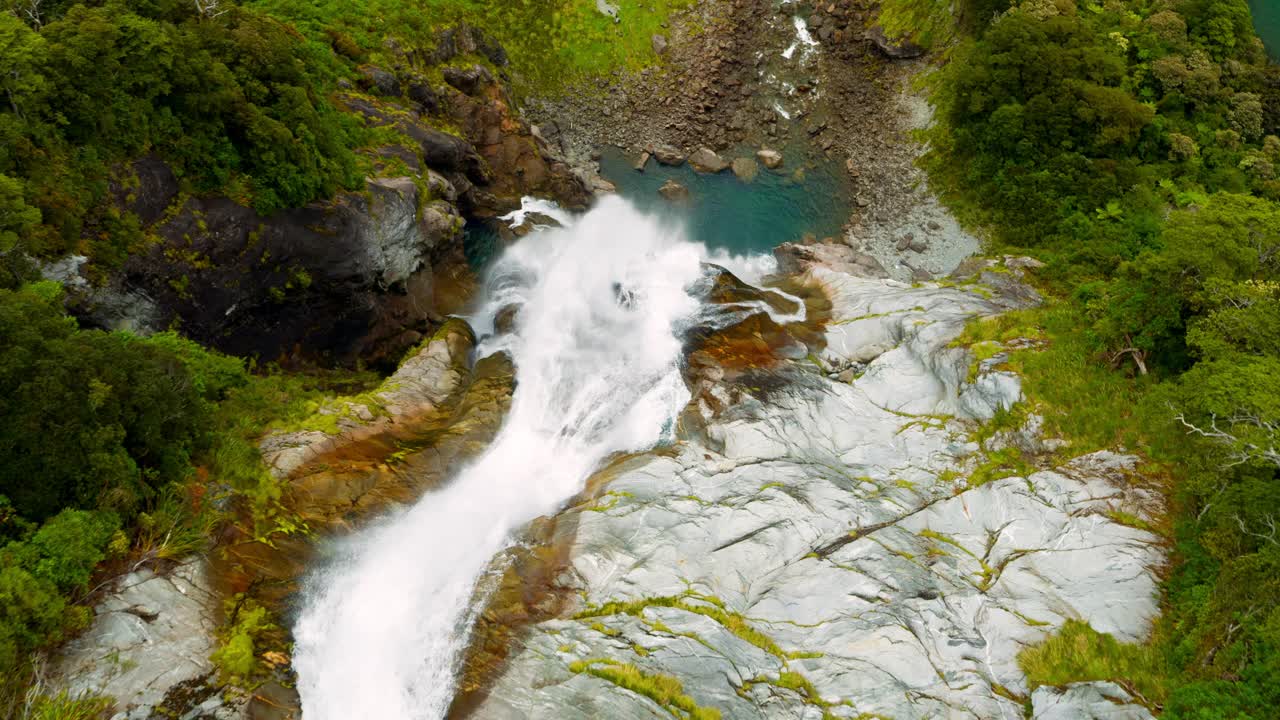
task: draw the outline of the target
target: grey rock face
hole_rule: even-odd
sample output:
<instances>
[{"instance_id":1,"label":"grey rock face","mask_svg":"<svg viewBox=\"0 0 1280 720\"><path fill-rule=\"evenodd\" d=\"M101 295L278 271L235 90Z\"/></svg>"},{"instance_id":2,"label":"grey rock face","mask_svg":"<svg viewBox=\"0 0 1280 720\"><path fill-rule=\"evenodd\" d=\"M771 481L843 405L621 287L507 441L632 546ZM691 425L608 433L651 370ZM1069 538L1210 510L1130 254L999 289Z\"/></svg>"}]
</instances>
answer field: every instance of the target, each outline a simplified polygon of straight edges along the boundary
<instances>
[{"instance_id":1,"label":"grey rock face","mask_svg":"<svg viewBox=\"0 0 1280 720\"><path fill-rule=\"evenodd\" d=\"M1154 720L1154 715L1144 707L1136 703L1132 697L1118 685L1108 682L1074 683L1063 688L1040 687L1032 694L1032 720Z\"/></svg>"},{"instance_id":2,"label":"grey rock face","mask_svg":"<svg viewBox=\"0 0 1280 720\"><path fill-rule=\"evenodd\" d=\"M999 304L960 290L859 278L812 261L805 280L823 288L833 307L816 374L790 366L736 385L707 378L720 407L698 401L704 432L661 452L634 457L612 468L603 495L572 509L578 525L559 584L581 601L572 613L533 626L473 718L662 718L667 711L652 700L619 687L588 668L631 666L642 674L673 676L697 704L719 709L725 718L853 718L865 713L894 718L1020 718L1029 689L1016 662L1017 652L1074 618L1125 640L1141 639L1157 612L1159 541L1153 534L1113 522L1108 514L1130 502L1123 484L1136 459L1104 452L1022 476L983 481L974 474L985 458L970 434L978 422L1021 398L1018 377L990 369L968 382L969 351L949 346L968 318L999 312ZM1065 700L1036 692L1037 714L1053 707L1094 708L1094 695L1077 689ZM1097 718L1145 718L1140 707ZM1050 720L1093 715L1043 715Z\"/></svg>"},{"instance_id":3,"label":"grey rock face","mask_svg":"<svg viewBox=\"0 0 1280 720\"><path fill-rule=\"evenodd\" d=\"M164 241L130 257L109 292L91 292L81 311L100 325L114 329L142 325L161 329L179 318L185 334L201 342L235 354L277 358L300 346L338 360L404 351L393 338L407 328L427 330L432 284L431 263L438 254L459 249L463 221L445 198L421 205L418 185L409 177L369 179L364 193L342 193L333 201L264 216L225 198L193 198L154 230ZM442 177L434 184L447 194L451 184ZM121 296L152 301L139 303L117 301ZM427 302L411 302L410 291Z\"/></svg>"},{"instance_id":4,"label":"grey rock face","mask_svg":"<svg viewBox=\"0 0 1280 720\"><path fill-rule=\"evenodd\" d=\"M415 353L404 361L400 368L372 395L381 406L378 413L368 406L348 404L327 409L337 416L337 435L313 430L268 435L260 444L264 462L275 476L283 477L317 456L382 431L394 423L411 419L443 406L463 388L466 377L466 364L476 341L471 330L462 320L451 320Z\"/></svg>"},{"instance_id":5,"label":"grey rock face","mask_svg":"<svg viewBox=\"0 0 1280 720\"><path fill-rule=\"evenodd\" d=\"M95 607L95 619L87 632L63 646L51 664L51 684L73 696L88 692L116 698L118 710L141 713L140 717L150 717L145 710L159 703L172 686L203 677L213 670L208 656L215 649L213 635L221 616L220 598L213 592L204 558L193 558L166 575L159 576L148 570L139 570L120 579L116 589Z\"/></svg>"},{"instance_id":6,"label":"grey rock face","mask_svg":"<svg viewBox=\"0 0 1280 720\"><path fill-rule=\"evenodd\" d=\"M419 227L417 216L418 187L410 177L372 179L367 183L371 199L363 230L367 234L373 267L383 288L403 282L424 264L428 253L434 245L451 236L457 230L448 222L439 222L439 217L444 211L438 207L431 208L431 220ZM449 216L455 216L456 212L449 207Z\"/></svg>"}]
</instances>

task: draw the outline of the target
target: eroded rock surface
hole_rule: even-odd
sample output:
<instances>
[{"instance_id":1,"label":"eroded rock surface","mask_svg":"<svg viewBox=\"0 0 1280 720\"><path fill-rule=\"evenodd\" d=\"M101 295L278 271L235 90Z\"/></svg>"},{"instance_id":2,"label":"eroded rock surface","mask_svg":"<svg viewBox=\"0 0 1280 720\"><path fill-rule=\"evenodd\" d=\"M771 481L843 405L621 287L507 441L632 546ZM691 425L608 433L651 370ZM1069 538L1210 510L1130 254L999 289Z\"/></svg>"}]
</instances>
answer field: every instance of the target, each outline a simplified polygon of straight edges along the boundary
<instances>
[{"instance_id":1,"label":"eroded rock surface","mask_svg":"<svg viewBox=\"0 0 1280 720\"><path fill-rule=\"evenodd\" d=\"M161 702L172 687L199 680L213 671L209 657L215 646L214 633L221 620L221 599L213 588L207 561L197 557L160 576L146 568L118 578L114 589L95 608L95 618L88 631L63 646L50 667L52 684L70 695L95 694L115 698L120 717L151 717L150 710Z\"/></svg>"},{"instance_id":2,"label":"eroded rock surface","mask_svg":"<svg viewBox=\"0 0 1280 720\"><path fill-rule=\"evenodd\" d=\"M1136 458L1102 452L1000 478L972 434L980 422L1021 399L1018 377L986 365L972 377L968 350L950 345L967 320L1003 309L980 293L861 277L811 262L802 281L832 301L823 350L810 359L752 373L704 373L718 402L699 402L703 425L697 437L611 467L603 493L570 510L577 527L558 584L576 604L557 618L535 623L471 718L650 718L668 714L659 697L622 688L617 673L675 677L688 700L732 718L891 717L1020 718L1032 695L1016 662L1017 652L1073 618L1125 640L1140 640L1157 612L1158 537L1114 521L1118 510L1140 514L1128 485ZM1147 717L1122 696L1075 689L1060 697L1037 692L1036 709L1050 719L1111 696L1116 718Z\"/></svg>"}]
</instances>

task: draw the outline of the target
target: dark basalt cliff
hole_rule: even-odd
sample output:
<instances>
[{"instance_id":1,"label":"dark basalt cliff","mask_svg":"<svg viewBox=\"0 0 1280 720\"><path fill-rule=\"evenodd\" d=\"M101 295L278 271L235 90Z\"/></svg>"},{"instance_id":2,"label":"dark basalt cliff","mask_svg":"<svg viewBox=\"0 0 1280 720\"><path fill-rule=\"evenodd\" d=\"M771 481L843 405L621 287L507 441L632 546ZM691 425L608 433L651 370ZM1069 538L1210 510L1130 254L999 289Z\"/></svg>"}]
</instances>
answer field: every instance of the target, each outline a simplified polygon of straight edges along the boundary
<instances>
[{"instance_id":1,"label":"dark basalt cliff","mask_svg":"<svg viewBox=\"0 0 1280 720\"><path fill-rule=\"evenodd\" d=\"M334 98L341 107L398 142L365 150L374 170L361 191L342 191L330 200L263 216L245 204L224 196L199 197L181 193L179 180L162 160L148 155L122 169L114 187L117 206L138 217L148 243L98 288L79 283L75 310L87 324L148 332L177 326L190 338L223 351L267 360L392 363L463 300L469 286L461 232L466 221L489 218L518 206L520 196L533 193L554 198L568 207L584 207L589 197L583 183L533 132L515 110L501 70L507 59L501 48L479 32L464 26L441 33L430 53L392 46L390 67L362 66L358 85L347 84Z\"/></svg>"}]
</instances>

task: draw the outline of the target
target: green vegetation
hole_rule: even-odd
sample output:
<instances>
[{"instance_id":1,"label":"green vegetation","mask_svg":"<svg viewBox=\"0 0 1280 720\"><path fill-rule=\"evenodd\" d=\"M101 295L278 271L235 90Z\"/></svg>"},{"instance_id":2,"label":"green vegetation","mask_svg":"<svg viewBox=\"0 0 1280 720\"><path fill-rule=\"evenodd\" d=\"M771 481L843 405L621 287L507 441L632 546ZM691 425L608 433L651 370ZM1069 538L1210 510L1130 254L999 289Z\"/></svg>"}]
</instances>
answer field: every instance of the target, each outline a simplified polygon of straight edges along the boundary
<instances>
[{"instance_id":1,"label":"green vegetation","mask_svg":"<svg viewBox=\"0 0 1280 720\"><path fill-rule=\"evenodd\" d=\"M262 668L258 657L267 645L279 644L284 636L281 629L270 621L268 610L244 595L238 595L226 601L228 621L219 631L219 648L210 656L222 680L240 687L245 687L251 684Z\"/></svg>"},{"instance_id":2,"label":"green vegetation","mask_svg":"<svg viewBox=\"0 0 1280 720\"><path fill-rule=\"evenodd\" d=\"M722 714L718 709L701 706L691 697L685 693L681 681L675 677L659 673L646 673L635 666L606 659L593 659L571 663L570 670L575 673L586 673L648 698L671 713L674 717L692 720L720 720Z\"/></svg>"},{"instance_id":3,"label":"green vegetation","mask_svg":"<svg viewBox=\"0 0 1280 720\"><path fill-rule=\"evenodd\" d=\"M207 547L215 525L228 519L222 497L239 501L229 507L244 507L260 539L301 530L279 503L281 489L264 467L256 442L267 427L296 423L310 412L326 386L325 378L250 372L244 361L212 353L170 332L143 339L128 334L81 330L62 310L58 285L43 283L0 292L0 393L7 401L0 405L0 677L0 696L12 696L27 677L29 654L83 628L91 617L89 609L76 604L85 598L96 566L106 558L128 558L130 565L183 556ZM347 386L362 378L346 376ZM49 708L62 708L55 698Z\"/></svg>"},{"instance_id":4,"label":"green vegetation","mask_svg":"<svg viewBox=\"0 0 1280 720\"><path fill-rule=\"evenodd\" d=\"M1100 678L1113 679L1149 704L1162 705L1168 696L1167 670L1159 653L1148 647L1121 643L1109 634L1098 633L1087 624L1077 621L1068 621L1057 635L1041 645L1024 650L1018 657L1019 665L1027 676L1032 689L1041 685L1059 685Z\"/></svg>"},{"instance_id":5,"label":"green vegetation","mask_svg":"<svg viewBox=\"0 0 1280 720\"><path fill-rule=\"evenodd\" d=\"M616 22L598 11L594 0L543 0L536 2L491 2L484 0L424 0L418 4L399 0L375 0L357 5L337 0L254 0L253 6L294 25L316 41L332 42L340 53L362 60L377 61L387 37L398 37L425 48L434 44L434 31L444 23L468 22L491 32L506 49L516 71L530 86L545 90L559 89L567 83L603 75L618 69L638 69L656 60L651 47L651 36L667 32L663 27L672 13L692 7L692 0L613 0L621 22Z\"/></svg>"},{"instance_id":6,"label":"green vegetation","mask_svg":"<svg viewBox=\"0 0 1280 720\"><path fill-rule=\"evenodd\" d=\"M381 0L357 4L336 1L254 0L202 12L198 3L176 0L134 2L127 0L7 0L0 17L0 167L0 287L15 287L30 276L29 257L48 258L79 251L90 258L90 274L99 278L149 242L138 219L111 199L131 198L139 183L125 163L151 152L173 166L186 193L221 193L266 213L332 196L339 188L359 188L368 163L359 159L355 149L381 144L387 131L367 130L330 100L340 80L355 78L362 63L392 61L388 40L430 54L443 26L466 21L487 29L505 44L527 86L547 91L621 68L638 68L657 59L649 44L673 12L689 7L692 0L619 0L620 24L601 14L590 0L539 2L487 2L479 0Z\"/></svg>"},{"instance_id":7,"label":"green vegetation","mask_svg":"<svg viewBox=\"0 0 1280 720\"><path fill-rule=\"evenodd\" d=\"M1150 475L1168 484L1174 509L1165 532L1175 542L1176 565L1165 584L1166 612L1150 644L1128 647L1074 624L1023 660L1034 681L1054 684L1079 679L1117 679L1133 689L1168 719L1271 717L1280 698L1280 442L1280 181L1280 68L1269 64L1253 32L1246 0L1020 0L997 16L969 17L946 65L930 79L939 112L926 167L965 221L991 229L996 251L1032 254L1049 264L1039 276L1051 301L1046 307L973 327L960 344L1012 340L1006 334L1041 339L1040 348L1012 351L1007 365L1023 374L1030 408L1045 416L1047 433L1069 439L1071 455L1111 446L1140 451L1154 462ZM1116 518L1142 528L1139 518ZM903 0L889 6L928 4Z\"/></svg>"},{"instance_id":8,"label":"green vegetation","mask_svg":"<svg viewBox=\"0 0 1280 720\"><path fill-rule=\"evenodd\" d=\"M94 697L72 697L64 691L52 697L37 697L26 710L24 716L25 720L97 720L113 707L114 701L108 698Z\"/></svg>"},{"instance_id":9,"label":"green vegetation","mask_svg":"<svg viewBox=\"0 0 1280 720\"><path fill-rule=\"evenodd\" d=\"M152 151L162 154L194 191L227 190L265 212L298 205L360 182L361 175L351 148L358 142L357 123L332 107L325 94L343 68L327 48L303 39L290 27L252 9L226 3L218 17L203 17L194 3L165 0L146 3L91 0L85 3L39 2L36 18L0 12L0 58L7 69L0 83L6 101L0 111L0 252L13 262L13 244L38 257L82 250L103 268L113 267L143 241L136 218L114 209L106 200L111 179L127 189L135 182L117 164Z\"/></svg>"}]
</instances>

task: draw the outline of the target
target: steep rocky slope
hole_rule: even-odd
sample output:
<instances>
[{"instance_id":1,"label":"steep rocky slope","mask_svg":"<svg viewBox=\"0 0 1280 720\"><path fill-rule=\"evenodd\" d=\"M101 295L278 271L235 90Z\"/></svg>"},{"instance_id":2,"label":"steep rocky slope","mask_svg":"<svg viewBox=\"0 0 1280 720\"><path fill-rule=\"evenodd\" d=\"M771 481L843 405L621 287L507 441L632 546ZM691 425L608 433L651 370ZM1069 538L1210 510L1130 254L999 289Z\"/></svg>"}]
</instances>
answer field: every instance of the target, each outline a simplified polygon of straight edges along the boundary
<instances>
[{"instance_id":1,"label":"steep rocky slope","mask_svg":"<svg viewBox=\"0 0 1280 720\"><path fill-rule=\"evenodd\" d=\"M461 26L441 33L432 52L396 48L391 69L364 66L360 86L348 85L334 99L386 143L365 149L370 174L361 192L340 192L331 200L263 216L231 197L187 195L169 167L156 157L145 157L120 170L114 192L119 208L138 217L147 240L102 287L94 287L76 275L80 261L72 258L46 271L77 286L78 312L93 325L149 332L176 326L196 341L226 352L269 360L305 359L341 363L394 361L464 301L473 282L461 247L464 221L490 218L519 206L519 197L536 192L574 208L584 207L589 196L582 181L538 139L514 110L501 74L506 54L483 33Z\"/></svg>"}]
</instances>

